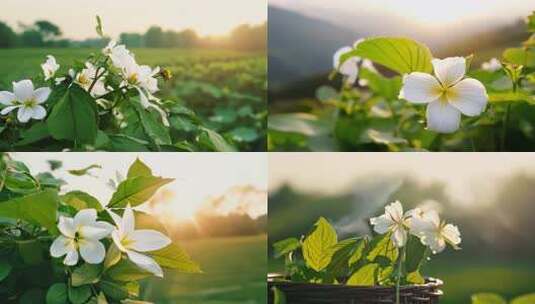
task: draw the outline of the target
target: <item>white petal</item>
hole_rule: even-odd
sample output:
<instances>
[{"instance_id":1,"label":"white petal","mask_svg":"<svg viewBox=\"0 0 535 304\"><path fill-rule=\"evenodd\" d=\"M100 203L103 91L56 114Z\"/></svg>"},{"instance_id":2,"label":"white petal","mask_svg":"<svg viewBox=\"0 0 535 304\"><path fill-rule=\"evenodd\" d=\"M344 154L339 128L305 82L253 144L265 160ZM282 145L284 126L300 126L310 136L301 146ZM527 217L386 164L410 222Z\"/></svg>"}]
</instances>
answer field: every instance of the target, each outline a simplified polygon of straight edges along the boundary
<instances>
[{"instance_id":1,"label":"white petal","mask_svg":"<svg viewBox=\"0 0 535 304\"><path fill-rule=\"evenodd\" d=\"M119 231L120 230L114 230L111 234L113 242L121 252L125 252L128 250L123 246L122 242L123 236Z\"/></svg>"},{"instance_id":2,"label":"white petal","mask_svg":"<svg viewBox=\"0 0 535 304\"><path fill-rule=\"evenodd\" d=\"M58 227L61 233L65 236L71 238L75 238L76 230L76 228L74 224L74 220L71 218L60 216L59 219Z\"/></svg>"},{"instance_id":3,"label":"white petal","mask_svg":"<svg viewBox=\"0 0 535 304\"><path fill-rule=\"evenodd\" d=\"M85 240L79 242L80 254L85 261L90 264L97 264L101 263L104 259L106 254L104 245L100 242L95 240L87 240L83 239Z\"/></svg>"},{"instance_id":4,"label":"white petal","mask_svg":"<svg viewBox=\"0 0 535 304\"><path fill-rule=\"evenodd\" d=\"M351 47L347 46L345 46L336 51L333 57L333 68L337 71L340 65L340 60L342 55L347 53L353 50Z\"/></svg>"},{"instance_id":5,"label":"white petal","mask_svg":"<svg viewBox=\"0 0 535 304\"><path fill-rule=\"evenodd\" d=\"M101 228L100 227L85 225L87 226L81 226L78 228L78 232L81 238L85 239L94 240L99 240L103 238L108 236L110 234L110 230Z\"/></svg>"},{"instance_id":6,"label":"white petal","mask_svg":"<svg viewBox=\"0 0 535 304\"><path fill-rule=\"evenodd\" d=\"M442 236L449 242L454 245L457 245L461 243L461 239L459 230L457 226L451 224L447 224L443 229L442 232Z\"/></svg>"},{"instance_id":7,"label":"white petal","mask_svg":"<svg viewBox=\"0 0 535 304\"><path fill-rule=\"evenodd\" d=\"M6 107L0 111L1 116L2 115L6 115L12 111L16 109L21 107L20 105L18 106L10 106Z\"/></svg>"},{"instance_id":8,"label":"white petal","mask_svg":"<svg viewBox=\"0 0 535 304\"><path fill-rule=\"evenodd\" d=\"M459 128L460 124L460 116L461 114L459 110L452 106L447 102L436 100L428 104L427 109L427 125L428 129L441 133L453 133Z\"/></svg>"},{"instance_id":9,"label":"white petal","mask_svg":"<svg viewBox=\"0 0 535 304\"><path fill-rule=\"evenodd\" d=\"M23 101L30 100L33 96L34 91L34 87L32 81L30 80L24 80L17 82L13 82L13 85L14 93L19 101Z\"/></svg>"},{"instance_id":10,"label":"white petal","mask_svg":"<svg viewBox=\"0 0 535 304\"><path fill-rule=\"evenodd\" d=\"M79 256L77 251L76 250L72 250L70 251L69 251L63 261L65 265L72 266L76 265L78 262L78 260Z\"/></svg>"},{"instance_id":11,"label":"white petal","mask_svg":"<svg viewBox=\"0 0 535 304\"><path fill-rule=\"evenodd\" d=\"M36 101L40 104L45 102L48 98L51 92L51 89L47 87L43 87L35 90L33 94Z\"/></svg>"},{"instance_id":12,"label":"white petal","mask_svg":"<svg viewBox=\"0 0 535 304\"><path fill-rule=\"evenodd\" d=\"M67 238L61 235L54 240L50 248L50 253L52 257L60 257L66 254L70 251L75 249L73 242L73 239Z\"/></svg>"},{"instance_id":13,"label":"white petal","mask_svg":"<svg viewBox=\"0 0 535 304\"><path fill-rule=\"evenodd\" d=\"M93 225L96 221L97 217L97 213L95 209L82 209L84 210L80 210L75 216L74 219L74 223L76 227L78 227L86 225Z\"/></svg>"},{"instance_id":14,"label":"white petal","mask_svg":"<svg viewBox=\"0 0 535 304\"><path fill-rule=\"evenodd\" d=\"M398 228L394 230L392 234L391 239L396 247L400 248L404 246L405 246L407 239L407 232L405 229L401 228Z\"/></svg>"},{"instance_id":15,"label":"white petal","mask_svg":"<svg viewBox=\"0 0 535 304\"><path fill-rule=\"evenodd\" d=\"M461 80L464 76L466 72L466 59L463 57L451 57L444 59L433 59L432 62L434 69L435 74L440 81L444 86L448 87L456 83Z\"/></svg>"},{"instance_id":16,"label":"white petal","mask_svg":"<svg viewBox=\"0 0 535 304\"><path fill-rule=\"evenodd\" d=\"M426 233L434 230L434 226L430 221L426 220L421 217L414 217L409 221L410 231L413 235L415 235L420 237L422 236Z\"/></svg>"},{"instance_id":17,"label":"white petal","mask_svg":"<svg viewBox=\"0 0 535 304\"><path fill-rule=\"evenodd\" d=\"M441 87L439 83L436 78L429 74L417 72L413 72L403 77L403 85L400 91L399 98L404 99L412 103L428 103L433 101L437 99L441 94Z\"/></svg>"},{"instance_id":18,"label":"white petal","mask_svg":"<svg viewBox=\"0 0 535 304\"><path fill-rule=\"evenodd\" d=\"M441 237L435 236L431 236L433 237L426 237L426 239L425 239L427 244L433 253L436 254L441 252L445 249L446 245L446 244L445 240Z\"/></svg>"},{"instance_id":19,"label":"white petal","mask_svg":"<svg viewBox=\"0 0 535 304\"><path fill-rule=\"evenodd\" d=\"M435 210L430 210L426 212L425 212L423 216L423 219L430 223L435 229L435 230L438 229L438 228L440 224L440 218L438 212Z\"/></svg>"},{"instance_id":20,"label":"white petal","mask_svg":"<svg viewBox=\"0 0 535 304\"><path fill-rule=\"evenodd\" d=\"M127 247L139 252L143 252L152 251L156 250L161 249L167 246L171 243L170 239L159 231L151 230L136 230L129 235L129 240L133 242Z\"/></svg>"},{"instance_id":21,"label":"white petal","mask_svg":"<svg viewBox=\"0 0 535 304\"><path fill-rule=\"evenodd\" d=\"M135 218L134 213L129 204L125 209L124 212L122 220L122 225L123 233L129 234L133 232L135 228Z\"/></svg>"},{"instance_id":22,"label":"white petal","mask_svg":"<svg viewBox=\"0 0 535 304\"><path fill-rule=\"evenodd\" d=\"M387 233L390 229L390 228L394 223L389 217L385 215L381 215L381 216L370 219L370 223L374 226L373 228L375 232L379 234L383 234Z\"/></svg>"},{"instance_id":23,"label":"white petal","mask_svg":"<svg viewBox=\"0 0 535 304\"><path fill-rule=\"evenodd\" d=\"M137 91L138 90L140 98L140 103L144 109L146 109L151 106L151 104L148 99L145 93L141 88L136 86Z\"/></svg>"},{"instance_id":24,"label":"white petal","mask_svg":"<svg viewBox=\"0 0 535 304\"><path fill-rule=\"evenodd\" d=\"M10 92L6 91L1 91L0 94L0 104L2 104L8 106L12 105L12 103L15 99L16 101L16 95Z\"/></svg>"},{"instance_id":25,"label":"white petal","mask_svg":"<svg viewBox=\"0 0 535 304\"><path fill-rule=\"evenodd\" d=\"M385 207L385 214L395 222L401 222L401 221L403 217L403 208L400 202L398 201L397 201L390 204Z\"/></svg>"},{"instance_id":26,"label":"white petal","mask_svg":"<svg viewBox=\"0 0 535 304\"><path fill-rule=\"evenodd\" d=\"M359 70L358 65L359 59L355 57L346 60L339 68L339 72L349 78L352 79L352 83L356 82L355 81L358 76Z\"/></svg>"},{"instance_id":27,"label":"white petal","mask_svg":"<svg viewBox=\"0 0 535 304\"><path fill-rule=\"evenodd\" d=\"M29 121L33 115L33 110L32 108L21 106L23 107L20 107L17 113L17 117L18 119L21 123L25 123Z\"/></svg>"},{"instance_id":28,"label":"white petal","mask_svg":"<svg viewBox=\"0 0 535 304\"><path fill-rule=\"evenodd\" d=\"M450 89L452 93L447 95L449 102L464 114L468 116L475 116L481 114L484 110L488 101L486 90L482 83L475 79L468 78L459 82Z\"/></svg>"},{"instance_id":29,"label":"white petal","mask_svg":"<svg viewBox=\"0 0 535 304\"><path fill-rule=\"evenodd\" d=\"M47 114L45 108L39 105L33 107L33 113L32 118L38 120L39 120L43 119L46 115Z\"/></svg>"},{"instance_id":30,"label":"white petal","mask_svg":"<svg viewBox=\"0 0 535 304\"><path fill-rule=\"evenodd\" d=\"M130 260L138 266L143 269L150 272L159 277L163 277L163 271L156 261L152 258L146 255L140 254L134 251L130 250L126 252Z\"/></svg>"}]
</instances>

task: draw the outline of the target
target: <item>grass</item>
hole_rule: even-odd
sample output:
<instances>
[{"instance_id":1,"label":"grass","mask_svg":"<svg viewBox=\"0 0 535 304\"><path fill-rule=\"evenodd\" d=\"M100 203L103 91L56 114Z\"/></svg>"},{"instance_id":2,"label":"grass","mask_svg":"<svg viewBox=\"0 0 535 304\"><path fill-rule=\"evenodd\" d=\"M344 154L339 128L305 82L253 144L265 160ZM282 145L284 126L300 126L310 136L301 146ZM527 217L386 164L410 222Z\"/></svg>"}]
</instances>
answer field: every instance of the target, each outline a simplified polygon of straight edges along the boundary
<instances>
[{"instance_id":1,"label":"grass","mask_svg":"<svg viewBox=\"0 0 535 304\"><path fill-rule=\"evenodd\" d=\"M186 242L182 244L195 260L199 262L204 272L203 274L184 274L167 272L164 281L153 279L145 285L142 292L144 299L160 304L175 303L232 304L236 303L253 304L266 303L267 296L266 291L266 271L267 267L266 252L266 235L261 236L208 239Z\"/></svg>"}]
</instances>

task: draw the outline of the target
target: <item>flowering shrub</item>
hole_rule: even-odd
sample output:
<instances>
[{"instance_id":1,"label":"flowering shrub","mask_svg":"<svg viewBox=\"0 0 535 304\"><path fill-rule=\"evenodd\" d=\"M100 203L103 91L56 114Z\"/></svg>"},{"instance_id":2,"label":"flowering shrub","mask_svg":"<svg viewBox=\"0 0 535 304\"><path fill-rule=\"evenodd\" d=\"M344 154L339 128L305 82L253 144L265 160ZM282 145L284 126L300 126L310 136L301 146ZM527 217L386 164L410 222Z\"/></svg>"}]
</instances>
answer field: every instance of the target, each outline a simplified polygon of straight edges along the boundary
<instances>
[{"instance_id":1,"label":"flowering shrub","mask_svg":"<svg viewBox=\"0 0 535 304\"><path fill-rule=\"evenodd\" d=\"M483 150L487 151L510 150L533 150L533 104L535 100L535 12L527 19L527 27L532 36L520 47L505 50L500 60L494 58L477 68L472 66L473 55L465 57L435 58L425 44L406 38L392 37L373 37L357 41L353 46L344 47L335 53L333 59L334 71L331 76L341 75L343 79L341 89L337 90L329 86L322 86L316 91L317 98L323 103L320 111L308 113L274 115L269 121L270 137L270 150L381 150L400 151L423 150Z\"/></svg>"},{"instance_id":2,"label":"flowering shrub","mask_svg":"<svg viewBox=\"0 0 535 304\"><path fill-rule=\"evenodd\" d=\"M160 80L169 80L172 76L169 70L140 64L130 50L112 40L102 51L93 54L83 62L78 62L68 68L62 68L68 73L61 75L60 71L61 67L53 56L49 55L41 66L43 74L33 78L14 82L12 91L0 91L0 106L3 123L0 128L0 138L4 145L3 150L40 150L55 151L62 150L157 151L163 150L176 151L231 151L236 150L220 134L204 125L200 118L191 110L178 102L157 98ZM169 121L186 120L191 122L187 130L183 132L172 132ZM98 18L97 32L104 39L100 19Z\"/></svg>"},{"instance_id":3,"label":"flowering shrub","mask_svg":"<svg viewBox=\"0 0 535 304\"><path fill-rule=\"evenodd\" d=\"M187 273L199 273L200 269L181 247L167 238L165 228L148 214L133 208L149 200L160 187L172 181L171 179L154 176L149 168L138 159L128 169L127 178L118 184L115 192L107 204L103 204L90 194L80 191L61 191L65 182L56 178L49 172L32 175L26 165L3 154L0 164L0 297L10 303L45 303L49 304L116 303L136 303L140 289L139 280L154 276L163 278L165 268ZM71 172L79 175L85 173L81 170Z\"/></svg>"},{"instance_id":4,"label":"flowering shrub","mask_svg":"<svg viewBox=\"0 0 535 304\"><path fill-rule=\"evenodd\" d=\"M342 284L354 286L397 286L398 290L401 284L423 284L425 280L420 271L423 264L427 261L431 254L437 254L443 251L448 243L453 249L458 249L461 241L460 232L456 226L443 222L435 210L424 211L418 208L405 212L400 202L394 202L385 207L385 214L370 219L370 223L376 235L372 238L365 236L352 237L339 241L336 231L325 218L320 218L315 224L311 232L300 239L290 238L274 243L275 257L285 257L286 272L289 280L299 282L334 284Z\"/></svg>"}]
</instances>

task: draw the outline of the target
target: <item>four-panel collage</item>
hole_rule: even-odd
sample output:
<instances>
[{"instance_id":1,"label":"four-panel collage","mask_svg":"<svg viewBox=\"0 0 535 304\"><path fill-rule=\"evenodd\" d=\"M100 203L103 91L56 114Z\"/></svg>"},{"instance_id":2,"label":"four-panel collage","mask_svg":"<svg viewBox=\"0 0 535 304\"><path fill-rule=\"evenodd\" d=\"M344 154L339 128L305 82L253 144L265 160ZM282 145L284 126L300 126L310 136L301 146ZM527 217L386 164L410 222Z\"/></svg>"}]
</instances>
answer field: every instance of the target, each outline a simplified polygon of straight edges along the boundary
<instances>
[{"instance_id":1,"label":"four-panel collage","mask_svg":"<svg viewBox=\"0 0 535 304\"><path fill-rule=\"evenodd\" d=\"M535 36L535 3L531 0L451 0L446 3L418 0L129 0L2 0L0 7L0 304L493 304L535 304Z\"/></svg>"}]
</instances>

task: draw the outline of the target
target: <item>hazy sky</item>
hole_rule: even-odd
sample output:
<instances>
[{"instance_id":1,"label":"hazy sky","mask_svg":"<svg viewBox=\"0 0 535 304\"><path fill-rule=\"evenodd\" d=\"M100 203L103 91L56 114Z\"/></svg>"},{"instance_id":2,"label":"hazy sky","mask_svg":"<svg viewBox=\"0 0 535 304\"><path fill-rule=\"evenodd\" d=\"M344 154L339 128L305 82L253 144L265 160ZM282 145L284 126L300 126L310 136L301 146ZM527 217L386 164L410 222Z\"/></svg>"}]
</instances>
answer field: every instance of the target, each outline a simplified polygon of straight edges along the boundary
<instances>
[{"instance_id":1,"label":"hazy sky","mask_svg":"<svg viewBox=\"0 0 535 304\"><path fill-rule=\"evenodd\" d=\"M481 19L487 22L493 22L494 20L505 21L513 20L520 16L528 16L535 8L535 1L531 0L458 0L436 1L414 0L333 0L270 0L270 4L276 5L307 13L316 17L322 17L322 8L339 9L345 13L353 12L356 14L362 14L367 11L379 14L393 14L402 17L406 17L417 23L423 24L431 26L464 20L468 21Z\"/></svg>"},{"instance_id":2,"label":"hazy sky","mask_svg":"<svg viewBox=\"0 0 535 304\"><path fill-rule=\"evenodd\" d=\"M264 22L267 17L267 0L148 0L93 0L89 1L75 0L2 0L0 15L0 19L15 27L19 21L28 25L39 19L47 19L59 25L64 32L65 37L78 39L96 36L95 31L95 15L99 15L104 19L105 32L115 38L122 32L142 32L152 25L159 25L164 28L178 30L186 28L193 28L202 35L219 35L228 33L234 27L243 23L251 23L255 24Z\"/></svg>"},{"instance_id":3,"label":"hazy sky","mask_svg":"<svg viewBox=\"0 0 535 304\"><path fill-rule=\"evenodd\" d=\"M510 174L521 172L535 174L535 155L527 153L285 153L269 153L269 189L272 190L287 182L301 190L313 192L317 191L330 194L350 190L360 178L368 178L375 175L411 174L423 183L437 181L442 181L446 183L450 194L459 204L471 202L475 195L480 199L485 195L493 195L489 189L495 189L497 183Z\"/></svg>"},{"instance_id":4,"label":"hazy sky","mask_svg":"<svg viewBox=\"0 0 535 304\"><path fill-rule=\"evenodd\" d=\"M177 218L187 218L194 214L209 197L222 195L232 187L250 185L260 190L267 190L267 154L263 153L11 153L14 159L24 161L29 166L33 174L49 170L47 160L54 159L63 161L63 170L57 170L63 174L55 174L66 180L70 186L64 190L80 190L85 191L96 197L102 202L108 202L114 190L107 185L109 178L115 178L117 171L125 176L129 166L138 157L150 167L155 175L177 179L165 187L175 193L174 209L177 214ZM68 174L64 170L80 169L92 164L99 164L104 168L92 170L97 177L84 176L79 177Z\"/></svg>"}]
</instances>

